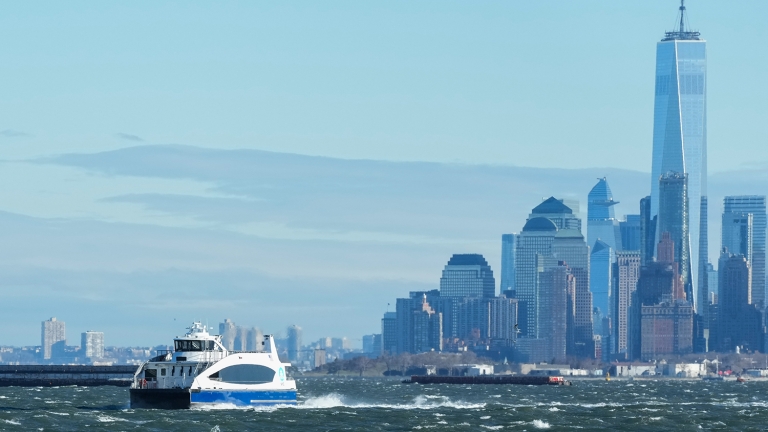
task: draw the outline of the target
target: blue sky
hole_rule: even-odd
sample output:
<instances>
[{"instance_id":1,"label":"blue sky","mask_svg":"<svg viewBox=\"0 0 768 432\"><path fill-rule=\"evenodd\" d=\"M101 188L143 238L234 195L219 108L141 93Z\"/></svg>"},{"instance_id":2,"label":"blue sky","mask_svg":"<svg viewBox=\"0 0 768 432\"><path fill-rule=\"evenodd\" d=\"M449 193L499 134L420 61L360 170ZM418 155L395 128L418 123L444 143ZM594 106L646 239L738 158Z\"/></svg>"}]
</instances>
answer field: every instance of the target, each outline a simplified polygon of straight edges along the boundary
<instances>
[{"instance_id":1,"label":"blue sky","mask_svg":"<svg viewBox=\"0 0 768 432\"><path fill-rule=\"evenodd\" d=\"M650 160L655 43L674 23L678 4L673 0L619 1L565 2L488 1L294 2L4 2L0 7L0 73L3 77L0 130L21 132L31 136L0 137L8 157L112 149L138 142L118 137L120 133L154 143L176 143L218 148L250 148L349 158L515 164L521 166L558 167L612 166L649 171L639 160ZM688 0L690 22L709 41L709 133L710 171L717 172L763 159L761 121L768 116L763 75L768 65L763 44L768 38L768 3L761 1L728 2ZM736 156L729 150L735 145L741 150Z\"/></svg>"},{"instance_id":2,"label":"blue sky","mask_svg":"<svg viewBox=\"0 0 768 432\"><path fill-rule=\"evenodd\" d=\"M278 333L291 324L304 325L309 340L328 335L358 337L378 331L378 314L409 290L437 288L441 268L452 253L484 253L498 274L501 233L519 231L530 208L549 195L580 199L583 205L596 176L607 175L622 214L635 213L650 170L655 44L674 23L678 4L673 1L586 1L572 2L216 2L0 2L0 212L0 289L18 301L0 307L7 344L38 344L40 321L54 315L68 323L70 344L86 329L106 330L108 344L158 344L179 331L178 321L230 319ZM689 21L708 42L708 132L711 215L719 214L719 200L724 194L766 193L766 139L762 126L768 115L768 88L765 84L768 2L688 1ZM716 219L709 238L720 238ZM322 156L313 159L276 153Z\"/></svg>"}]
</instances>

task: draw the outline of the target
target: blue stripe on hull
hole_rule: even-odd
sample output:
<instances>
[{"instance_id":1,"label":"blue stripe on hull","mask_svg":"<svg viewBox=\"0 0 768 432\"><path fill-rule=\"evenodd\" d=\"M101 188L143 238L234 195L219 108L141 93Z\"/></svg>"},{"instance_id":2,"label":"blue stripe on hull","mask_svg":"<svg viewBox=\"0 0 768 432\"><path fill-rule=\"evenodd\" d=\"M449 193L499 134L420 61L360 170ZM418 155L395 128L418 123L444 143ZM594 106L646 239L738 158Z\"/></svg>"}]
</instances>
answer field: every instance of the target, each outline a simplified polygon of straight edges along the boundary
<instances>
[{"instance_id":1,"label":"blue stripe on hull","mask_svg":"<svg viewBox=\"0 0 768 432\"><path fill-rule=\"evenodd\" d=\"M201 390L197 392L190 393L191 404L224 403L229 403L237 405L295 405L297 402L297 394L295 390L287 391L275 391L233 390Z\"/></svg>"}]
</instances>

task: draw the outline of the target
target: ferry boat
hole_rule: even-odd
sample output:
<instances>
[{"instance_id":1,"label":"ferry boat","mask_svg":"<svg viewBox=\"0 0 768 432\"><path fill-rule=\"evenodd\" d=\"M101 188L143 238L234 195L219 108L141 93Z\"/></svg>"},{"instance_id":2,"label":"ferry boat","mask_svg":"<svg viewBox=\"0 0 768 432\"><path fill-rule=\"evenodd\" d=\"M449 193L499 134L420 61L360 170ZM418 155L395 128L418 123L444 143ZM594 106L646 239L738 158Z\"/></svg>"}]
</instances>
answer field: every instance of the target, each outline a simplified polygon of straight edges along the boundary
<instances>
[{"instance_id":1,"label":"ferry boat","mask_svg":"<svg viewBox=\"0 0 768 432\"><path fill-rule=\"evenodd\" d=\"M184 409L199 405L218 404L233 404L239 406L274 405L295 405L297 401L295 381L286 375L286 367L291 364L279 361L273 337L265 335L263 345L269 349L262 352L230 352L221 344L221 336L209 334L205 326L195 321L183 337L174 338L174 351L158 351L158 355L143 363L136 371L130 390L130 408Z\"/></svg>"}]
</instances>

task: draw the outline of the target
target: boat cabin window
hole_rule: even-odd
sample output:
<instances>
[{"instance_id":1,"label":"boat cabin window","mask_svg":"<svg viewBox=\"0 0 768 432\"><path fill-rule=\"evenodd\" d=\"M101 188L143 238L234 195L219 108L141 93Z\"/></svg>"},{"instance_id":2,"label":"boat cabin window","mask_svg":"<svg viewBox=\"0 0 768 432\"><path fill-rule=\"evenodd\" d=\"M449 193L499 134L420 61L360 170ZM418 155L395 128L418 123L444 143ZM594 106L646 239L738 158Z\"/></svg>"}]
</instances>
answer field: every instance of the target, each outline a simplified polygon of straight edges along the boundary
<instances>
[{"instance_id":1,"label":"boat cabin window","mask_svg":"<svg viewBox=\"0 0 768 432\"><path fill-rule=\"evenodd\" d=\"M209 376L210 379L224 382L240 384L255 384L272 382L275 375L275 371L268 367L259 365L235 365L226 367L215 373Z\"/></svg>"},{"instance_id":2,"label":"boat cabin window","mask_svg":"<svg viewBox=\"0 0 768 432\"><path fill-rule=\"evenodd\" d=\"M160 369L161 373L161 376L166 376L167 370L168 369L162 368Z\"/></svg>"},{"instance_id":3,"label":"boat cabin window","mask_svg":"<svg viewBox=\"0 0 768 432\"><path fill-rule=\"evenodd\" d=\"M214 341L210 340L207 341L203 340L175 340L175 351L195 351L214 350Z\"/></svg>"},{"instance_id":4,"label":"boat cabin window","mask_svg":"<svg viewBox=\"0 0 768 432\"><path fill-rule=\"evenodd\" d=\"M145 369L144 374L144 378L148 381L152 381L156 380L157 374L157 369Z\"/></svg>"}]
</instances>

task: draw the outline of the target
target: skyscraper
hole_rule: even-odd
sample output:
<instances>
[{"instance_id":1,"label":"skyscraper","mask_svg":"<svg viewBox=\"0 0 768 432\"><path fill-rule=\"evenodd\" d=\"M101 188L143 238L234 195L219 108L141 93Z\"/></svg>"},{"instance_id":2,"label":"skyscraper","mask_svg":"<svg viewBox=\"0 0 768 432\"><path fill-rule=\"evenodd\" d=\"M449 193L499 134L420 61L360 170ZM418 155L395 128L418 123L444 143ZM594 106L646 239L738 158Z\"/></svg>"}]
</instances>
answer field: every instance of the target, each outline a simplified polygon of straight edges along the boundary
<instances>
[{"instance_id":1,"label":"skyscraper","mask_svg":"<svg viewBox=\"0 0 768 432\"><path fill-rule=\"evenodd\" d=\"M707 256L707 217L706 83L706 42L700 38L700 33L686 28L686 8L681 4L679 11L679 24L675 30L667 32L662 40L657 43L656 60L656 73L653 135L653 153L651 187L651 218L660 214L662 205L659 180L665 172L685 173L688 181L687 189L689 222L684 249L689 250L688 263L679 263L691 269L684 271L693 294L689 300L698 302L698 289L695 285L701 284L698 274L706 268ZM678 244L678 239L673 236L673 240ZM657 230L657 240L661 230Z\"/></svg>"},{"instance_id":2,"label":"skyscraper","mask_svg":"<svg viewBox=\"0 0 768 432\"><path fill-rule=\"evenodd\" d=\"M442 349L443 328L451 328L443 323L443 314L434 306L440 304L441 297L438 290L416 291L409 292L409 298L397 298L396 303L395 330L396 336L396 354L417 353L428 346L435 349ZM437 322L441 327L436 337L434 326ZM434 338L440 336L439 344ZM447 300L457 300L449 296Z\"/></svg>"},{"instance_id":3,"label":"skyscraper","mask_svg":"<svg viewBox=\"0 0 768 432\"><path fill-rule=\"evenodd\" d=\"M707 265L708 287L710 299L710 303L716 304L719 296L719 287L718 272L710 262Z\"/></svg>"},{"instance_id":4,"label":"skyscraper","mask_svg":"<svg viewBox=\"0 0 768 432\"><path fill-rule=\"evenodd\" d=\"M613 286L614 294L612 300L612 311L614 352L628 354L629 338L629 329L630 323L629 316L632 298L636 290L641 266L640 265L641 258L639 251L618 251L616 254L616 261L613 274L614 280Z\"/></svg>"},{"instance_id":5,"label":"skyscraper","mask_svg":"<svg viewBox=\"0 0 768 432\"><path fill-rule=\"evenodd\" d=\"M648 361L655 360L658 356L679 355L691 354L693 347L693 313L691 304L686 301L665 301L664 303L651 305L644 305L640 306L641 322L641 349L640 356L641 360Z\"/></svg>"},{"instance_id":6,"label":"skyscraper","mask_svg":"<svg viewBox=\"0 0 768 432\"><path fill-rule=\"evenodd\" d=\"M81 350L86 358L91 359L99 359L104 357L104 333L102 332L88 331L81 334Z\"/></svg>"},{"instance_id":7,"label":"skyscraper","mask_svg":"<svg viewBox=\"0 0 768 432\"><path fill-rule=\"evenodd\" d=\"M498 298L486 299L490 307L490 320L489 337L493 340L509 342L514 342L517 338L517 332L515 327L518 323L518 300L513 298L508 298L501 294Z\"/></svg>"},{"instance_id":8,"label":"skyscraper","mask_svg":"<svg viewBox=\"0 0 768 432\"><path fill-rule=\"evenodd\" d=\"M547 257L552 256L552 244L558 230L567 229L581 232L581 221L576 214L578 206L577 202L567 202L550 196L533 209L523 229L517 238L515 257L515 285L516 295L519 300L520 329L523 335L530 337L537 337L538 333L537 326L538 322L537 311L537 282L538 256Z\"/></svg>"},{"instance_id":9,"label":"skyscraper","mask_svg":"<svg viewBox=\"0 0 768 432\"><path fill-rule=\"evenodd\" d=\"M235 338L234 343L236 351L246 351L248 346L248 330L246 327L238 326L236 327Z\"/></svg>"},{"instance_id":10,"label":"skyscraper","mask_svg":"<svg viewBox=\"0 0 768 432\"><path fill-rule=\"evenodd\" d=\"M247 337L246 350L251 351L263 351L264 346L262 344L264 340L263 332L259 328L253 327L248 330Z\"/></svg>"},{"instance_id":11,"label":"skyscraper","mask_svg":"<svg viewBox=\"0 0 768 432\"><path fill-rule=\"evenodd\" d=\"M43 321L41 327L41 343L43 354L43 359L47 360L52 358L53 348L55 344L66 344L66 326L64 321L58 321L54 316L49 320Z\"/></svg>"},{"instance_id":12,"label":"skyscraper","mask_svg":"<svg viewBox=\"0 0 768 432\"><path fill-rule=\"evenodd\" d=\"M755 304L766 304L766 227L768 223L766 216L766 196L748 195L746 196L726 196L724 199L724 212L745 213L753 214L753 230L752 253L751 266L752 264L752 297Z\"/></svg>"},{"instance_id":13,"label":"skyscraper","mask_svg":"<svg viewBox=\"0 0 768 432\"><path fill-rule=\"evenodd\" d=\"M532 209L528 219L539 217L543 217L549 219L556 225L557 229L575 229L581 231L581 219L576 215L578 212L578 203L550 197Z\"/></svg>"},{"instance_id":14,"label":"skyscraper","mask_svg":"<svg viewBox=\"0 0 768 432\"><path fill-rule=\"evenodd\" d=\"M517 300L507 298L503 296L492 298L468 297L457 302L458 309L457 318L457 334L460 339L466 340L503 341L507 346L511 346L516 338L515 324L517 324Z\"/></svg>"},{"instance_id":15,"label":"skyscraper","mask_svg":"<svg viewBox=\"0 0 768 432\"><path fill-rule=\"evenodd\" d=\"M572 335L572 342L569 354L581 357L590 357L594 356L593 335L593 300L590 288L590 273L589 250L580 231L573 229L563 229L558 231L552 244L552 257L559 262L564 262L568 267L575 281L574 292L574 312L573 325L571 329ZM543 299L540 286L539 299ZM543 307L539 307L540 313Z\"/></svg>"},{"instance_id":16,"label":"skyscraper","mask_svg":"<svg viewBox=\"0 0 768 432\"><path fill-rule=\"evenodd\" d=\"M612 277L613 264L615 260L615 251L611 246L601 240L597 240L594 245L590 257L590 290L592 294L594 310L599 311L599 318L610 317L611 313L611 297L610 293L613 278ZM596 333L600 333L597 328Z\"/></svg>"},{"instance_id":17,"label":"skyscraper","mask_svg":"<svg viewBox=\"0 0 768 432\"><path fill-rule=\"evenodd\" d=\"M641 234L641 215L631 215L626 215L625 221L619 221L619 226L621 237L621 250L641 250L642 235Z\"/></svg>"},{"instance_id":18,"label":"skyscraper","mask_svg":"<svg viewBox=\"0 0 768 432\"><path fill-rule=\"evenodd\" d=\"M629 343L630 359L641 359L642 351L642 306L653 306L663 303L670 303L679 283L679 278L675 263L652 262L641 268L636 290L631 301L629 328L630 332Z\"/></svg>"},{"instance_id":19,"label":"skyscraper","mask_svg":"<svg viewBox=\"0 0 768 432\"><path fill-rule=\"evenodd\" d=\"M431 351L442 351L443 334L442 331L442 314L434 310L428 302L426 294L423 294L419 307L411 312L412 316L412 352L417 353Z\"/></svg>"},{"instance_id":20,"label":"skyscraper","mask_svg":"<svg viewBox=\"0 0 768 432\"><path fill-rule=\"evenodd\" d=\"M293 325L287 328L287 336L288 356L289 360L294 362L299 360L301 350L302 342L302 328L295 325Z\"/></svg>"},{"instance_id":21,"label":"skyscraper","mask_svg":"<svg viewBox=\"0 0 768 432\"><path fill-rule=\"evenodd\" d=\"M630 315L630 358L641 358L647 361L658 355L677 354L689 354L693 348L694 324L692 303L686 300L681 277L678 272L678 265L674 260L676 247L669 231L661 233L661 240L657 246L657 261L649 263L641 268L636 290L631 302Z\"/></svg>"},{"instance_id":22,"label":"skyscraper","mask_svg":"<svg viewBox=\"0 0 768 432\"><path fill-rule=\"evenodd\" d=\"M519 235L516 247L515 261L516 275L516 294L519 301L519 325L522 335L535 338L537 334L537 272L539 256L551 256L552 245L558 227L549 219L544 217L533 217L528 220Z\"/></svg>"},{"instance_id":23,"label":"skyscraper","mask_svg":"<svg viewBox=\"0 0 768 432\"><path fill-rule=\"evenodd\" d=\"M237 335L237 327L234 322L230 319L225 319L225 321L219 324L219 333L221 336L221 341L224 346L228 350L234 350L235 344L235 339Z\"/></svg>"},{"instance_id":24,"label":"skyscraper","mask_svg":"<svg viewBox=\"0 0 768 432\"><path fill-rule=\"evenodd\" d=\"M620 241L621 237L613 206L620 202L613 200L611 190L604 176L598 182L591 190L588 195L587 239L587 244L594 249L595 242L599 239L610 246L614 251L621 249Z\"/></svg>"},{"instance_id":25,"label":"skyscraper","mask_svg":"<svg viewBox=\"0 0 768 432\"><path fill-rule=\"evenodd\" d=\"M737 346L754 350L760 349L761 314L752 302L751 295L751 270L748 260L741 254L731 254L724 249L719 260L718 269L721 295L719 299L718 310L718 337L721 351L732 351Z\"/></svg>"},{"instance_id":26,"label":"skyscraper","mask_svg":"<svg viewBox=\"0 0 768 432\"><path fill-rule=\"evenodd\" d=\"M726 248L732 254L744 256L751 265L753 256L753 215L748 213L724 212L722 219L722 248Z\"/></svg>"},{"instance_id":27,"label":"skyscraper","mask_svg":"<svg viewBox=\"0 0 768 432\"><path fill-rule=\"evenodd\" d=\"M669 233L671 240L674 244L674 260L678 265L678 271L681 276L687 299L693 304L694 300L692 285L689 236L689 224L687 185L687 175L675 172L667 172L661 176L659 183L659 208L657 226L657 238L662 239L665 233ZM672 260L666 259L663 261L672 262Z\"/></svg>"},{"instance_id":28,"label":"skyscraper","mask_svg":"<svg viewBox=\"0 0 768 432\"><path fill-rule=\"evenodd\" d=\"M386 312L381 321L382 347L382 352L391 355L397 354L397 312Z\"/></svg>"},{"instance_id":29,"label":"skyscraper","mask_svg":"<svg viewBox=\"0 0 768 432\"><path fill-rule=\"evenodd\" d=\"M516 240L517 234L502 234L501 272L500 293L508 292L514 298L515 270L515 256Z\"/></svg>"},{"instance_id":30,"label":"skyscraper","mask_svg":"<svg viewBox=\"0 0 768 432\"><path fill-rule=\"evenodd\" d=\"M545 349L542 358L548 361L564 361L567 354L568 340L572 333L568 326L573 324L575 312L574 298L576 282L567 265L561 261L551 258L543 258L538 268L540 283L540 332L541 338L544 342Z\"/></svg>"},{"instance_id":31,"label":"skyscraper","mask_svg":"<svg viewBox=\"0 0 768 432\"><path fill-rule=\"evenodd\" d=\"M440 296L445 297L468 297L473 296L490 298L495 296L495 282L491 268L483 256L479 254L455 254L450 259L442 272L442 276L440 282Z\"/></svg>"},{"instance_id":32,"label":"skyscraper","mask_svg":"<svg viewBox=\"0 0 768 432\"><path fill-rule=\"evenodd\" d=\"M640 219L641 241L640 247L641 267L652 261L655 253L656 235L656 227L657 215L651 215L651 197L647 196L640 200Z\"/></svg>"}]
</instances>

